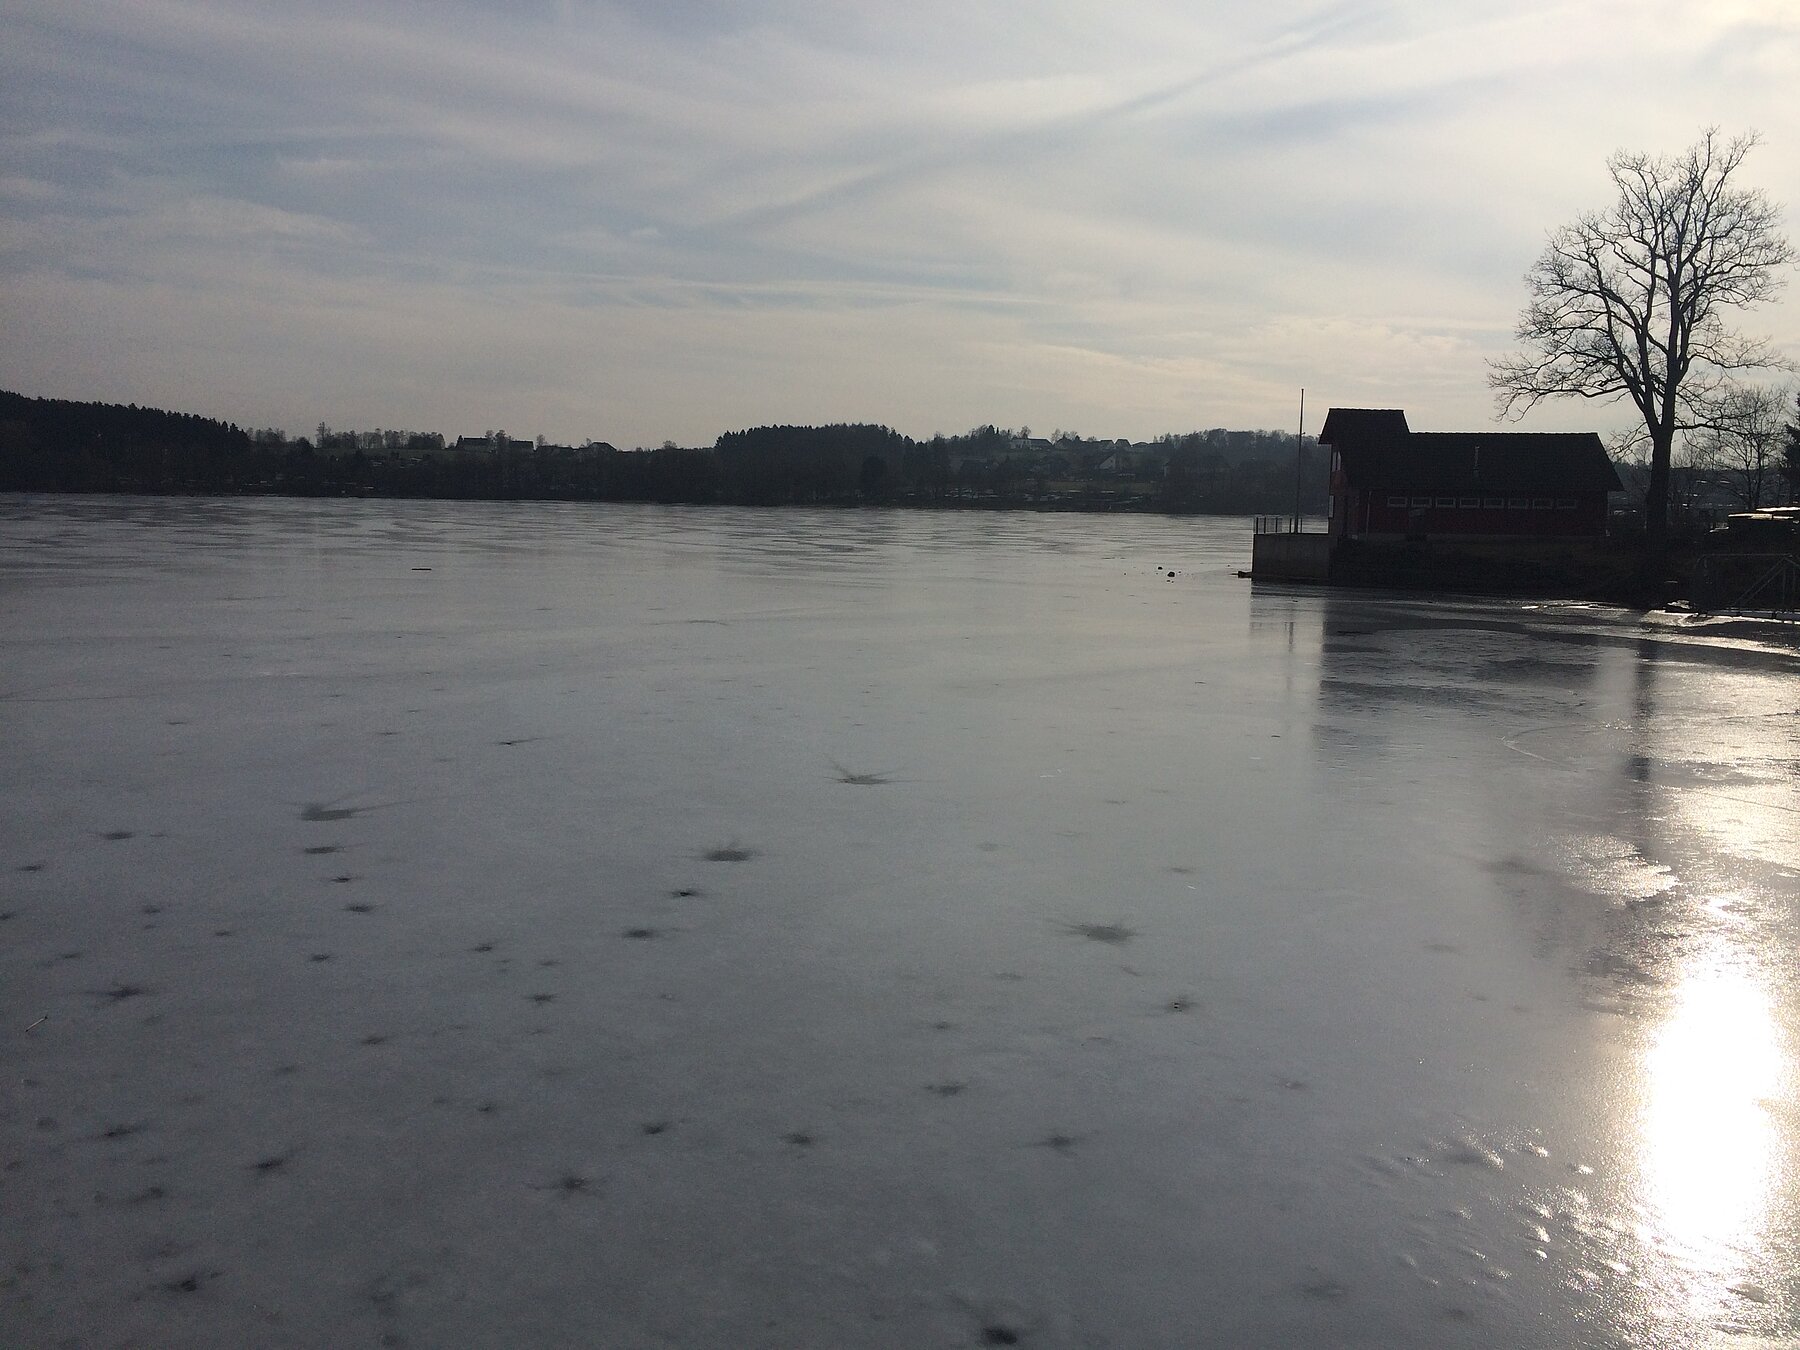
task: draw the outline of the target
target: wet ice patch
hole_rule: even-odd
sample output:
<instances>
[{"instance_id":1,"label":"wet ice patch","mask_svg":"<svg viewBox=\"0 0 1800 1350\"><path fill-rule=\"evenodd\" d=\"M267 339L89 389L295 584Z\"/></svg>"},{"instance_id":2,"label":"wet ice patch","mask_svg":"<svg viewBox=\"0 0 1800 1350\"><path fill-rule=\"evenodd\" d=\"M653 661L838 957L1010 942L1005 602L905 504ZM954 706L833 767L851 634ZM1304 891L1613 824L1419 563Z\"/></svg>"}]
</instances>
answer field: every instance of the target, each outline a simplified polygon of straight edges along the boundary
<instances>
[{"instance_id":1,"label":"wet ice patch","mask_svg":"<svg viewBox=\"0 0 1800 1350\"><path fill-rule=\"evenodd\" d=\"M891 784L896 781L892 770L869 772L854 771L835 761L831 761L836 781L845 785L871 787Z\"/></svg>"},{"instance_id":2,"label":"wet ice patch","mask_svg":"<svg viewBox=\"0 0 1800 1350\"><path fill-rule=\"evenodd\" d=\"M343 806L339 804L348 798L339 798L329 801L303 803L300 808L299 817L305 823L333 823L347 821L369 812L380 810L394 803L384 803L361 806Z\"/></svg>"},{"instance_id":3,"label":"wet ice patch","mask_svg":"<svg viewBox=\"0 0 1800 1350\"><path fill-rule=\"evenodd\" d=\"M1062 932L1066 935L1115 946L1123 946L1138 935L1138 931L1120 923L1069 922L1061 925Z\"/></svg>"},{"instance_id":4,"label":"wet ice patch","mask_svg":"<svg viewBox=\"0 0 1800 1350\"><path fill-rule=\"evenodd\" d=\"M705 861L728 863L744 862L754 859L757 855L757 850L743 846L734 841L728 844L716 846L705 851L702 855Z\"/></svg>"},{"instance_id":5,"label":"wet ice patch","mask_svg":"<svg viewBox=\"0 0 1800 1350\"><path fill-rule=\"evenodd\" d=\"M1649 859L1637 845L1611 835L1573 836L1561 842L1552 850L1552 855L1569 877L1585 890L1610 898L1642 901L1668 893L1680 883L1670 867Z\"/></svg>"},{"instance_id":6,"label":"wet ice patch","mask_svg":"<svg viewBox=\"0 0 1800 1350\"><path fill-rule=\"evenodd\" d=\"M1440 1154L1445 1161L1456 1165L1485 1167L1495 1171L1504 1170L1505 1160L1501 1153L1473 1135L1464 1134L1456 1137L1440 1149Z\"/></svg>"}]
</instances>

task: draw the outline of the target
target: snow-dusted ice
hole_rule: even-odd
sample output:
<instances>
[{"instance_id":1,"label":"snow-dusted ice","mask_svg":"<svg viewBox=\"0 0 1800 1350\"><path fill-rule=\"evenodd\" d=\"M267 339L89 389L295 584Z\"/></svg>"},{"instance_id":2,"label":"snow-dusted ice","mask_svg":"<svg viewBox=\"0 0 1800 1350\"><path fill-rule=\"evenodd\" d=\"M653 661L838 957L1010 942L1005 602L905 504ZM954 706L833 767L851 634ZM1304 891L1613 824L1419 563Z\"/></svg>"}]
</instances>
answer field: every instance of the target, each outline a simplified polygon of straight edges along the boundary
<instances>
[{"instance_id":1,"label":"snow-dusted ice","mask_svg":"<svg viewBox=\"0 0 1800 1350\"><path fill-rule=\"evenodd\" d=\"M715 510L489 504L13 498L0 500L0 1047L0 1344L26 1346L1493 1346L1760 1344L1800 1330L1800 658L1744 641L1698 641L1603 610L1252 588L1241 523L1125 517Z\"/></svg>"}]
</instances>

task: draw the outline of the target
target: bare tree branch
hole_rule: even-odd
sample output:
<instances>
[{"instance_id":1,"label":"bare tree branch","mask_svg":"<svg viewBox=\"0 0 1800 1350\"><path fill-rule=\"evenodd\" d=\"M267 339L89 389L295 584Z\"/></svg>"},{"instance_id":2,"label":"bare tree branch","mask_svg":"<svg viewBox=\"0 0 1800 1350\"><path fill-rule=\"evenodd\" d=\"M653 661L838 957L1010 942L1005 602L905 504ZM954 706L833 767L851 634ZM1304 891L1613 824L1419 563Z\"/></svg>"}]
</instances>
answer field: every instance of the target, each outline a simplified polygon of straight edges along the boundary
<instances>
[{"instance_id":1,"label":"bare tree branch","mask_svg":"<svg viewBox=\"0 0 1800 1350\"><path fill-rule=\"evenodd\" d=\"M1747 509L1755 510L1775 499L1775 479L1782 470L1782 449L1786 434L1785 412L1791 392L1767 386L1722 384L1700 411L1686 443L1688 463L1715 473Z\"/></svg>"}]
</instances>

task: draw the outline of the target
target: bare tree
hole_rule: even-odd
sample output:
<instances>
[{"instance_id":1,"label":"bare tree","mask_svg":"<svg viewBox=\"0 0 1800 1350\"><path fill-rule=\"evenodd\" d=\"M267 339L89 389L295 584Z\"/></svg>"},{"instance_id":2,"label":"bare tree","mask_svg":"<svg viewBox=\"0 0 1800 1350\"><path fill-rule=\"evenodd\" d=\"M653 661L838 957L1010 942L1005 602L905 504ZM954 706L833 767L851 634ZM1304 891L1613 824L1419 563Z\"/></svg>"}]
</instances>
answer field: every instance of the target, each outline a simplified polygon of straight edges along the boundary
<instances>
[{"instance_id":1,"label":"bare tree","mask_svg":"<svg viewBox=\"0 0 1800 1350\"><path fill-rule=\"evenodd\" d=\"M1784 418L1788 397L1785 391L1763 386L1737 385L1724 389L1713 401L1705 424L1688 438L1691 463L1718 473L1748 510L1755 510L1774 501L1776 494L1775 478L1781 473L1783 444L1787 429Z\"/></svg>"},{"instance_id":2,"label":"bare tree","mask_svg":"<svg viewBox=\"0 0 1800 1350\"><path fill-rule=\"evenodd\" d=\"M1519 416L1545 398L1564 396L1606 401L1628 397L1641 419L1650 446L1650 477L1645 499L1647 543L1659 551L1666 535L1671 453L1678 432L1706 424L1706 407L1721 391L1733 371L1787 366L1765 341L1740 335L1725 324L1725 312L1767 301L1781 288L1794 248L1778 230L1780 211L1760 190L1735 186L1734 179L1758 137L1753 133L1722 143L1715 127L1679 156L1654 158L1640 153L1617 153L1607 163L1618 198L1605 212L1585 214L1552 233L1545 251L1526 275L1529 299L1515 332L1526 351L1491 363L1489 378L1501 416Z\"/></svg>"}]
</instances>

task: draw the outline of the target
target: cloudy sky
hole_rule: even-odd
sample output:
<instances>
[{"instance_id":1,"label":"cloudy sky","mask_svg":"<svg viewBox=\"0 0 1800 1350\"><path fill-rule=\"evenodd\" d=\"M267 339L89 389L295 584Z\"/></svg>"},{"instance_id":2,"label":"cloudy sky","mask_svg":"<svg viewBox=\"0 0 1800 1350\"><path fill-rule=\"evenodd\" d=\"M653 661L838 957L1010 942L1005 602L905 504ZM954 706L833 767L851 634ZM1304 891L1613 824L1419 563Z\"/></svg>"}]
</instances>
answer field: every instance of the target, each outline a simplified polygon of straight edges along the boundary
<instances>
[{"instance_id":1,"label":"cloudy sky","mask_svg":"<svg viewBox=\"0 0 1800 1350\"><path fill-rule=\"evenodd\" d=\"M1138 439L1202 426L1292 427L1304 385L1312 430L1328 404L1404 406L1421 429L1474 429L1492 421L1483 359L1507 351L1528 268L1550 228L1609 200L1604 161L1615 148L1678 151L1708 125L1763 133L1746 178L1789 207L1790 234L1800 236L1800 7L1791 0L1364 0L1252 4L1239 0L509 0L0 0L0 387L36 395L154 404L306 433L317 423L693 445L759 422L879 421L918 437L986 422ZM1791 292L1746 322L1800 356L1800 296ZM1532 416L1527 428L1608 428L1620 411L1564 404Z\"/></svg>"}]
</instances>

